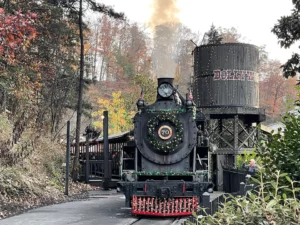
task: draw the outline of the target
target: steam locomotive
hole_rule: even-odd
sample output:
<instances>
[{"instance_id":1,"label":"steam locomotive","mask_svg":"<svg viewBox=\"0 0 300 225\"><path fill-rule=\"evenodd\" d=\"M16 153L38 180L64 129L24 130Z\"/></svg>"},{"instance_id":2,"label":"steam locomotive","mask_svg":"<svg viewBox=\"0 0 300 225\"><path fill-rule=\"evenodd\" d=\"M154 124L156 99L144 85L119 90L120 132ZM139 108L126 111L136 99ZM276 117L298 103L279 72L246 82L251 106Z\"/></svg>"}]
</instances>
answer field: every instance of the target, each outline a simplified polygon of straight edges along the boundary
<instances>
[{"instance_id":1,"label":"steam locomotive","mask_svg":"<svg viewBox=\"0 0 300 225\"><path fill-rule=\"evenodd\" d=\"M265 120L265 110L259 107L259 76L258 72L259 58L259 52L257 47L253 45L240 43L198 45L193 52L194 56L194 69L193 94L189 93L185 98L173 87L173 78L158 78L157 98L155 103L147 106L141 97L137 102L138 112L134 118L134 148L132 148L134 161L134 169L123 173L122 180L118 185L125 195L127 206L132 208L132 214L160 216L175 216L188 215L195 211L201 200L202 193L214 190L227 191L228 181L223 176L223 165L235 166L236 155L253 152L259 133L256 125ZM193 100L194 94L195 98L196 106Z\"/></svg>"},{"instance_id":2,"label":"steam locomotive","mask_svg":"<svg viewBox=\"0 0 300 225\"><path fill-rule=\"evenodd\" d=\"M124 173L122 177L122 181L117 184L121 188L126 198L126 206L132 208L132 213L139 215L166 216L176 216L189 215L196 210L200 201L203 193L212 187L212 183L208 181L207 173L205 173L205 168L198 173L196 169L202 164L196 150L197 143L204 148L208 148L208 141L203 134L204 133L205 117L202 113L196 111L196 109L191 92L184 98L173 86L173 78L158 78L157 98L156 102L151 105L146 105L142 97L137 102L138 112L134 117L135 163L133 172Z\"/></svg>"}]
</instances>

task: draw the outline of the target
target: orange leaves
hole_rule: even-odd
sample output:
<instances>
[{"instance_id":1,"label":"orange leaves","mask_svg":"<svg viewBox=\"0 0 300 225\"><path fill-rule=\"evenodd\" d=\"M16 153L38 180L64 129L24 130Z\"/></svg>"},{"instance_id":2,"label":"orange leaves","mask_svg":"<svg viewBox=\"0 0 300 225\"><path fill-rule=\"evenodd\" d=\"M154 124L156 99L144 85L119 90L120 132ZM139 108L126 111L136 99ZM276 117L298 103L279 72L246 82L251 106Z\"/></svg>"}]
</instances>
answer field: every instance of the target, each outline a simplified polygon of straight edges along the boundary
<instances>
[{"instance_id":1,"label":"orange leaves","mask_svg":"<svg viewBox=\"0 0 300 225\"><path fill-rule=\"evenodd\" d=\"M74 64L71 65L71 66L74 71L78 70L79 66Z\"/></svg>"},{"instance_id":2,"label":"orange leaves","mask_svg":"<svg viewBox=\"0 0 300 225\"><path fill-rule=\"evenodd\" d=\"M36 38L37 34L37 32L32 32L29 37L29 40L34 39Z\"/></svg>"},{"instance_id":3,"label":"orange leaves","mask_svg":"<svg viewBox=\"0 0 300 225\"><path fill-rule=\"evenodd\" d=\"M295 100L296 96L296 91L295 86L297 82L296 78L292 78L286 79L282 76L282 71L280 68L281 65L280 62L271 60L266 63L265 68L263 68L263 73L267 76L259 83L260 99L260 107L266 108L266 114L272 119L277 119L283 113L287 110L288 104L288 100Z\"/></svg>"},{"instance_id":4,"label":"orange leaves","mask_svg":"<svg viewBox=\"0 0 300 225\"><path fill-rule=\"evenodd\" d=\"M40 83L36 81L36 82L33 83L34 87L35 90L38 91L40 90L41 86L41 84Z\"/></svg>"},{"instance_id":5,"label":"orange leaves","mask_svg":"<svg viewBox=\"0 0 300 225\"><path fill-rule=\"evenodd\" d=\"M84 46L85 52L84 53L85 55L90 51L91 45L90 43L85 43Z\"/></svg>"}]
</instances>

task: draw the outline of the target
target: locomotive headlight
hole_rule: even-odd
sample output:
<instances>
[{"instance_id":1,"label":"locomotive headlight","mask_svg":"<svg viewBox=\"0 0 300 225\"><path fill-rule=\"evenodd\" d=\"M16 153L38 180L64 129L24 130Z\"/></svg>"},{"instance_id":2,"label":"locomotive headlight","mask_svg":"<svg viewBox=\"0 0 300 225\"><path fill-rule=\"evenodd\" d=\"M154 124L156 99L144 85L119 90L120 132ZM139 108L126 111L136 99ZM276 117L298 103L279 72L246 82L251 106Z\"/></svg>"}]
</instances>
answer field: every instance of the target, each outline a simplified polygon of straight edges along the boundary
<instances>
[{"instance_id":1,"label":"locomotive headlight","mask_svg":"<svg viewBox=\"0 0 300 225\"><path fill-rule=\"evenodd\" d=\"M173 86L169 83L165 83L167 82L160 84L160 86L158 88L158 93L161 97L166 98L170 97L173 94L174 90Z\"/></svg>"}]
</instances>

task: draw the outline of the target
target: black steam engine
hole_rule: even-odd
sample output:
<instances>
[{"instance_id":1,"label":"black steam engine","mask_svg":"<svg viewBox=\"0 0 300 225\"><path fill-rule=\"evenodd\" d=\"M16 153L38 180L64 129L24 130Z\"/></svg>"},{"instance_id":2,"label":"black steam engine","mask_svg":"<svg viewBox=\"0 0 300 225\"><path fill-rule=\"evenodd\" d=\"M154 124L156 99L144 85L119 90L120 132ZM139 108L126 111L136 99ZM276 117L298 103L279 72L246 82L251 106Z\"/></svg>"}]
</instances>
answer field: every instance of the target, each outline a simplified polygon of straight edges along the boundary
<instances>
[{"instance_id":1,"label":"black steam engine","mask_svg":"<svg viewBox=\"0 0 300 225\"><path fill-rule=\"evenodd\" d=\"M196 108L191 94L186 96L185 100L173 86L173 78L158 78L157 99L155 103L149 106L145 105L144 101L141 97L137 102L138 112L134 118L135 162L135 170L131 172L123 174L123 181L119 183L126 198L126 205L132 207L132 213L146 215L166 216L189 215L197 208L201 196L212 185L207 178L207 174L196 172L197 161L196 152L197 137L199 132L198 127L204 127L204 115L200 113L196 114Z\"/></svg>"},{"instance_id":2,"label":"black steam engine","mask_svg":"<svg viewBox=\"0 0 300 225\"><path fill-rule=\"evenodd\" d=\"M258 72L259 52L257 47L249 44L235 43L231 44L220 44L197 46L194 51L194 74L192 83L196 106L191 92L184 99L172 84L174 79L168 78L158 78L157 99L153 105L146 105L141 97L137 102L138 112L134 118L134 139L133 156L135 164L132 170L123 173L122 182L118 182L126 197L126 205L132 208L132 214L164 216L190 215L196 209L203 193L212 190L224 191L229 180L223 180L223 165L235 165L237 155L252 152L255 147L255 142L259 134L257 125L265 119L264 109L259 108L259 76Z\"/></svg>"}]
</instances>

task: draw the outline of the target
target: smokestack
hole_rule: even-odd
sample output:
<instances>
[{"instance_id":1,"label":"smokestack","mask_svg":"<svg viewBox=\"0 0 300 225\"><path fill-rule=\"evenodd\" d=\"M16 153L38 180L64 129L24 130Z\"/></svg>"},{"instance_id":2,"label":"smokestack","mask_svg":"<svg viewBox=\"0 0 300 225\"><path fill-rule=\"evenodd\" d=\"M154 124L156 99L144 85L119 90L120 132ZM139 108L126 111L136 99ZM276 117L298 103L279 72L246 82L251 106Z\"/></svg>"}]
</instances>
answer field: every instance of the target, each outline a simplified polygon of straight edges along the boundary
<instances>
[{"instance_id":1,"label":"smokestack","mask_svg":"<svg viewBox=\"0 0 300 225\"><path fill-rule=\"evenodd\" d=\"M163 83L170 83L173 87L173 82L174 78L158 78L158 86L159 86Z\"/></svg>"}]
</instances>

